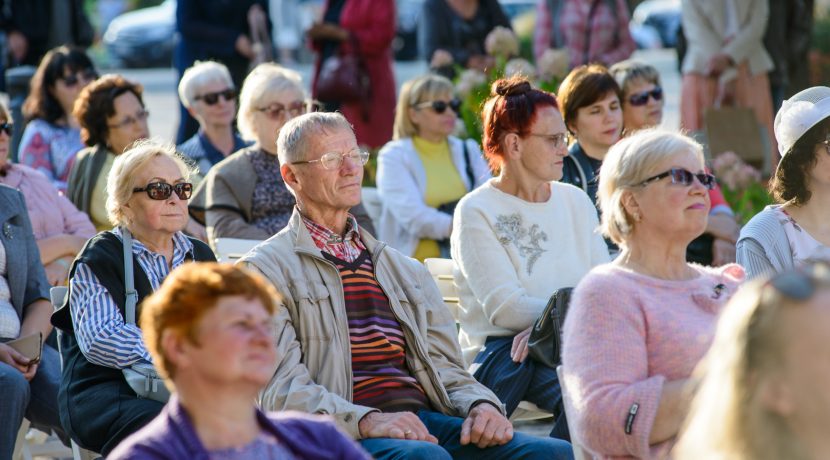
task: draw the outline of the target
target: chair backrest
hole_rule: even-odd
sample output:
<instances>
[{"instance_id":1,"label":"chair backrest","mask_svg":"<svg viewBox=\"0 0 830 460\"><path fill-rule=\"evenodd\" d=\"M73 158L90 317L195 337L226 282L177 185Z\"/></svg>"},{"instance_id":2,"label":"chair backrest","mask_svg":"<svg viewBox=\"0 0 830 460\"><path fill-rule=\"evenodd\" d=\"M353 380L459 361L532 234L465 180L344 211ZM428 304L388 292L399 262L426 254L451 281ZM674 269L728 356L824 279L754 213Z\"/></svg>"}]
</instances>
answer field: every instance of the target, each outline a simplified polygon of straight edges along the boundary
<instances>
[{"instance_id":1,"label":"chair backrest","mask_svg":"<svg viewBox=\"0 0 830 460\"><path fill-rule=\"evenodd\" d=\"M63 306L68 292L68 286L56 286L51 288L50 289L50 300L53 307L56 310Z\"/></svg>"},{"instance_id":2,"label":"chair backrest","mask_svg":"<svg viewBox=\"0 0 830 460\"><path fill-rule=\"evenodd\" d=\"M232 238L215 238L215 250L218 262L233 263L235 262L261 242L260 240L256 240Z\"/></svg>"},{"instance_id":3,"label":"chair backrest","mask_svg":"<svg viewBox=\"0 0 830 460\"><path fill-rule=\"evenodd\" d=\"M373 223L376 229L378 229L380 224L379 221L382 211L382 200L377 188L373 187L362 187L362 203Z\"/></svg>"},{"instance_id":4,"label":"chair backrest","mask_svg":"<svg viewBox=\"0 0 830 460\"><path fill-rule=\"evenodd\" d=\"M454 280L454 275L455 263L452 259L436 258L429 258L424 260L424 264L436 283L443 298L445 304L450 311L455 320L459 322L459 299L457 290Z\"/></svg>"},{"instance_id":5,"label":"chair backrest","mask_svg":"<svg viewBox=\"0 0 830 460\"><path fill-rule=\"evenodd\" d=\"M562 365L556 366L556 371L559 383L565 408L566 418L569 422L569 428L574 457L574 460L587 460L593 458L591 454L585 449L581 445L575 437L573 432L570 428L571 425L575 419L573 414L568 412L568 403L564 401L568 399L567 389L563 375L563 370Z\"/></svg>"}]
</instances>

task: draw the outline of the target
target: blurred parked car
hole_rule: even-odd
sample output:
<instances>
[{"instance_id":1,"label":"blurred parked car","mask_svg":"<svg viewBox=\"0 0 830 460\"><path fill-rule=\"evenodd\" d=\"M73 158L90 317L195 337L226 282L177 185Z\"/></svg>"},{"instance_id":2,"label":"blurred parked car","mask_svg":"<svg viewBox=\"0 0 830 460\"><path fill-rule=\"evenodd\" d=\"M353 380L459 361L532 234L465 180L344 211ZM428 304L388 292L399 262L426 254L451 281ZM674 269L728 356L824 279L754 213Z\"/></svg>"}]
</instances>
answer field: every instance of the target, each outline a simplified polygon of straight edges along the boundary
<instances>
[{"instance_id":1,"label":"blurred parked car","mask_svg":"<svg viewBox=\"0 0 830 460\"><path fill-rule=\"evenodd\" d=\"M633 11L630 26L632 36L637 44L638 48L655 48L664 47L668 48L675 47L677 43L677 36L681 23L681 0L646 0L638 5Z\"/></svg>"},{"instance_id":2,"label":"blurred parked car","mask_svg":"<svg viewBox=\"0 0 830 460\"><path fill-rule=\"evenodd\" d=\"M176 23L176 0L166 0L158 6L140 9L122 14L111 21L104 34L103 41L109 55L114 60L113 64L128 67L171 67L173 51L175 41Z\"/></svg>"}]
</instances>

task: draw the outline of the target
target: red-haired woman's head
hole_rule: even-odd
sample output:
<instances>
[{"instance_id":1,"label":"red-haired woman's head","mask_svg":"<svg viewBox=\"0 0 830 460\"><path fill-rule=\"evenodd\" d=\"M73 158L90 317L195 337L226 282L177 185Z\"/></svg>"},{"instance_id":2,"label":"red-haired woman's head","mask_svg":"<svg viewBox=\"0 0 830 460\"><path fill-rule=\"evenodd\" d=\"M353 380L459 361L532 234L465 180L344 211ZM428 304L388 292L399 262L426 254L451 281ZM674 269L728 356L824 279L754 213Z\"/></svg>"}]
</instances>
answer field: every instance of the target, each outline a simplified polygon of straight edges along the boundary
<instances>
[{"instance_id":1,"label":"red-haired woman's head","mask_svg":"<svg viewBox=\"0 0 830 460\"><path fill-rule=\"evenodd\" d=\"M505 136L512 133L524 137L529 134L540 110L545 107L551 107L558 110L559 106L554 95L545 91L533 88L527 79L518 76L505 79L500 79L493 83L490 97L485 103L482 115L483 121L483 150L492 170L497 172L505 162L505 155L504 142Z\"/></svg>"}]
</instances>

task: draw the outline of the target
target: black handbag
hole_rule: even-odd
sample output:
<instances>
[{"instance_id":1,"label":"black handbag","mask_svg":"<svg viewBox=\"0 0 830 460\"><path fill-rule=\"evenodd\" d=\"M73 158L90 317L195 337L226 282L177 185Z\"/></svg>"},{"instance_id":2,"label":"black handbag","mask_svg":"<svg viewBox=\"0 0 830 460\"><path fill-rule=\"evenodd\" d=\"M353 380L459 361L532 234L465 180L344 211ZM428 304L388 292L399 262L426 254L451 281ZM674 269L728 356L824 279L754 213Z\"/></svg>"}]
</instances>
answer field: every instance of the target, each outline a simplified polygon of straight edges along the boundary
<instances>
[{"instance_id":1,"label":"black handbag","mask_svg":"<svg viewBox=\"0 0 830 460\"><path fill-rule=\"evenodd\" d=\"M528 342L528 348L529 356L536 361L549 367L554 368L561 363L561 351L562 329L570 300L573 288L562 288L555 291L548 302L542 314L535 322L531 331Z\"/></svg>"},{"instance_id":2,"label":"black handbag","mask_svg":"<svg viewBox=\"0 0 830 460\"><path fill-rule=\"evenodd\" d=\"M328 57L321 65L316 84L316 98L322 102L341 103L368 103L370 96L370 85L369 76L363 61L359 55L357 39L351 34L349 43L342 43L336 53Z\"/></svg>"}]
</instances>

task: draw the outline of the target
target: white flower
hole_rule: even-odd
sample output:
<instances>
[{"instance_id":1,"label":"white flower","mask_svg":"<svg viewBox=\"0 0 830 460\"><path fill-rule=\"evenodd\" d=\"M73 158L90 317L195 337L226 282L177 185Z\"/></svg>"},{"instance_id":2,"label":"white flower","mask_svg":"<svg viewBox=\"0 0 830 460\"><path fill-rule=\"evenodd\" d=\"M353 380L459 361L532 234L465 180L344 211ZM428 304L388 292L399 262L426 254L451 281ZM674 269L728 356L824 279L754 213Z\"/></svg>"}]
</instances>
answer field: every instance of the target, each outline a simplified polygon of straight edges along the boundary
<instances>
[{"instance_id":1,"label":"white flower","mask_svg":"<svg viewBox=\"0 0 830 460\"><path fill-rule=\"evenodd\" d=\"M522 58L515 58L508 61L506 64L504 73L505 77L520 76L531 78L536 74L536 70L530 62Z\"/></svg>"},{"instance_id":2,"label":"white flower","mask_svg":"<svg viewBox=\"0 0 830 460\"><path fill-rule=\"evenodd\" d=\"M487 83L487 76L481 71L474 69L466 69L459 75L458 82L456 85L456 90L462 98L466 98L471 93L474 88Z\"/></svg>"},{"instance_id":3,"label":"white flower","mask_svg":"<svg viewBox=\"0 0 830 460\"><path fill-rule=\"evenodd\" d=\"M795 101L797 102L784 101L780 110L780 118L775 125L775 133L782 154L785 154L794 144L814 123L823 118L822 113L815 108L814 104L807 101Z\"/></svg>"},{"instance_id":4,"label":"white flower","mask_svg":"<svg viewBox=\"0 0 830 460\"><path fill-rule=\"evenodd\" d=\"M488 34L485 40L485 49L488 54L492 56L501 56L506 58L518 54L519 48L519 43L517 38L511 29L501 26L497 26Z\"/></svg>"},{"instance_id":5,"label":"white flower","mask_svg":"<svg viewBox=\"0 0 830 460\"><path fill-rule=\"evenodd\" d=\"M570 65L570 57L567 49L562 48L556 49L550 48L545 50L537 61L539 76L542 80L550 80L554 78L563 79L568 73Z\"/></svg>"}]
</instances>

